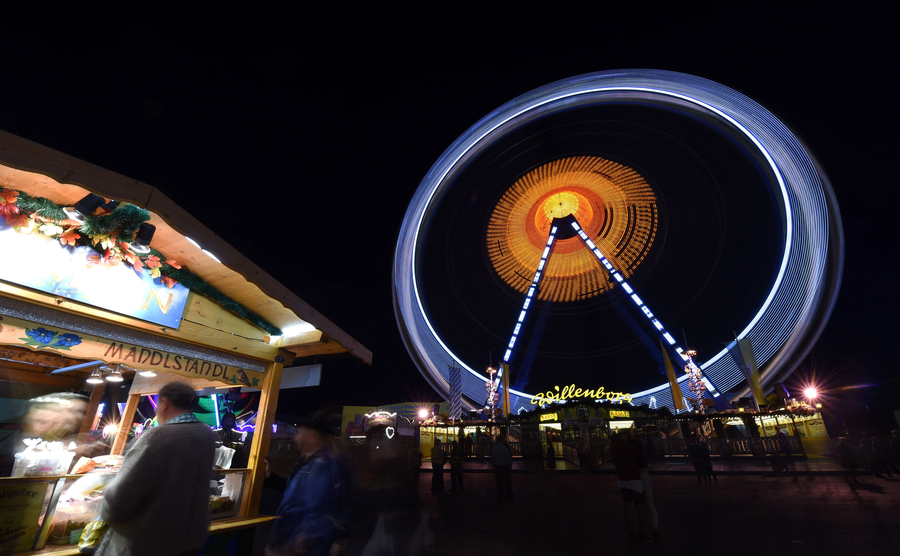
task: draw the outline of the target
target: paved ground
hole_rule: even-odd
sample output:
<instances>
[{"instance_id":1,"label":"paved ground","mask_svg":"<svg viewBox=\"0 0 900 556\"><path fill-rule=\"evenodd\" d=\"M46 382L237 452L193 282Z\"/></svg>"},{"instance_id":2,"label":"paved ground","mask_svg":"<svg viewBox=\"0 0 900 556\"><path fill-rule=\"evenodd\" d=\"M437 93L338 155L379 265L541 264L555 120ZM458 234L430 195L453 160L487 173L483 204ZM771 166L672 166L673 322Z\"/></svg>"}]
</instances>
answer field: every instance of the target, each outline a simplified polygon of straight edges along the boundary
<instances>
[{"instance_id":1,"label":"paved ground","mask_svg":"<svg viewBox=\"0 0 900 556\"><path fill-rule=\"evenodd\" d=\"M426 554L444 556L478 554L528 554L545 555L568 554L696 554L719 552L731 555L807 554L862 555L898 554L900 544L900 479L863 478L864 484L850 485L843 476L815 474L796 483L762 474L720 474L718 486L697 486L692 474L656 475L653 482L662 540L660 544L634 544L626 539L621 499L613 476L605 474L584 475L576 473L514 473L513 482L518 504L498 506L491 473L465 473L466 493L435 496L430 493L430 472L423 472L419 486L422 503L435 541Z\"/></svg>"}]
</instances>

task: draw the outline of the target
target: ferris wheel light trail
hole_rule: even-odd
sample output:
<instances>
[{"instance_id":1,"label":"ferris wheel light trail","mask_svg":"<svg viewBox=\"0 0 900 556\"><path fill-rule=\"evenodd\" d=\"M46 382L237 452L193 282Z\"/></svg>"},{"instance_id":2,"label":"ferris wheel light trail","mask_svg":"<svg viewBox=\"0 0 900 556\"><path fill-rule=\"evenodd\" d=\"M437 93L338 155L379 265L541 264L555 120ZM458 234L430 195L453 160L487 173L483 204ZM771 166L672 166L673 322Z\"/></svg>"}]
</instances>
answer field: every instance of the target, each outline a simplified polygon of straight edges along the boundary
<instances>
[{"instance_id":1,"label":"ferris wheel light trail","mask_svg":"<svg viewBox=\"0 0 900 556\"><path fill-rule=\"evenodd\" d=\"M646 317L650 319L656 330L660 332L661 336L679 353L684 360L688 358L683 354L683 350L666 330L658 319L653 318L653 314L624 279L621 275L590 239L578 223L574 221L570 224L585 244L613 277L617 280Z\"/></svg>"},{"instance_id":2,"label":"ferris wheel light trail","mask_svg":"<svg viewBox=\"0 0 900 556\"><path fill-rule=\"evenodd\" d=\"M505 353L503 360L507 364L510 360L513 349L525 319L527 315L527 311L531 303L533 296L537 290L542 276L542 272L550 253L558 228L554 225L551 229L545 248L530 286L524 303Z\"/></svg>"},{"instance_id":3,"label":"ferris wheel light trail","mask_svg":"<svg viewBox=\"0 0 900 556\"><path fill-rule=\"evenodd\" d=\"M540 87L510 101L481 119L448 147L425 176L408 207L397 242L394 269L394 307L399 329L411 358L427 380L443 396L449 393L446 365L448 358L467 370L462 387L469 410L479 406L471 400L483 398L483 376L462 361L442 339L422 299L420 270L423 251L422 241L443 194L469 164L510 132L559 112L614 103L626 103L668 109L697 118L733 137L757 160L770 188L774 205L784 226L776 243L781 257L766 299L749 322L738 329L737 337L751 339L764 384L784 379L800 363L820 335L835 304L842 277L844 255L843 234L837 202L824 172L803 145L783 123L753 100L723 85L695 76L660 70L631 69L580 75ZM724 349L699 366L723 392L739 388L746 378ZM634 406L651 402L674 409L667 382L656 387L632 394ZM511 412L530 406L531 395L510 389ZM632 298L648 319L653 316L645 305ZM668 345L676 345L670 333L666 332ZM607 260L603 265L609 272L614 270ZM685 376L679 380L685 393Z\"/></svg>"}]
</instances>

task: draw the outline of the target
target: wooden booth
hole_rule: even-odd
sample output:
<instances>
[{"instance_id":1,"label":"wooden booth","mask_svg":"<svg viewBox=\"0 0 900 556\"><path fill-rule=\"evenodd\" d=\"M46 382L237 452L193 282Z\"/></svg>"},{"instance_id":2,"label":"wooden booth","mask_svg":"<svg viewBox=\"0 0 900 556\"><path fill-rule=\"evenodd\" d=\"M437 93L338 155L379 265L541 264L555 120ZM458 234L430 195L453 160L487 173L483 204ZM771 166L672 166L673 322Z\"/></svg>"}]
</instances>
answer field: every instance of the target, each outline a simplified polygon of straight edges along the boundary
<instances>
[{"instance_id":1,"label":"wooden booth","mask_svg":"<svg viewBox=\"0 0 900 556\"><path fill-rule=\"evenodd\" d=\"M0 344L0 444L11 445L12 436L27 434L9 416L47 402L70 408L73 402L65 393L87 391L87 398L76 397L77 410L52 413L56 423L44 429L49 438L68 426L64 442L37 445L27 460L14 453L17 477L0 478L0 554L26 552L77 554L77 547L51 534L60 495L82 477L73 473L96 423L103 392L131 384L120 393L122 426L110 430L108 455L98 465L113 471L126 445L137 405L172 380L184 380L201 392L259 391L256 431L249 443L246 468L217 470L215 476L240 475L240 481L222 479L232 486L229 499L213 509L212 532L251 527L269 519L258 514L267 454L283 370L298 358L346 352L369 364L372 353L225 242L156 188L0 131ZM77 422L59 423L77 414Z\"/></svg>"}]
</instances>

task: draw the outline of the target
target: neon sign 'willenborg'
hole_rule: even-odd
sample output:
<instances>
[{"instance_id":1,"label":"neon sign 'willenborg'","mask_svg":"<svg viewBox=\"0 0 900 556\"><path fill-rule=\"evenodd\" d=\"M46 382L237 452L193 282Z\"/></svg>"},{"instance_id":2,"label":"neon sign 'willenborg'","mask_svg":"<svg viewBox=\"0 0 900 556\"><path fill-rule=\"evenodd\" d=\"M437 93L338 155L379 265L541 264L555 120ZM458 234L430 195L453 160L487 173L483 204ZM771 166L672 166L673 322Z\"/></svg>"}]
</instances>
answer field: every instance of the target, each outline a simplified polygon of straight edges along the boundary
<instances>
[{"instance_id":1,"label":"neon sign 'willenborg'","mask_svg":"<svg viewBox=\"0 0 900 556\"><path fill-rule=\"evenodd\" d=\"M593 398L599 400L607 400L615 403L622 401L626 403L631 403L632 399L632 395L628 393L616 392L607 392L602 386L595 389L589 389L577 388L573 385L565 386L560 390L560 386L555 386L553 390L548 391L544 393L538 393L531 398L531 404L536 405L542 405L550 403L557 403L570 399L574 399Z\"/></svg>"}]
</instances>

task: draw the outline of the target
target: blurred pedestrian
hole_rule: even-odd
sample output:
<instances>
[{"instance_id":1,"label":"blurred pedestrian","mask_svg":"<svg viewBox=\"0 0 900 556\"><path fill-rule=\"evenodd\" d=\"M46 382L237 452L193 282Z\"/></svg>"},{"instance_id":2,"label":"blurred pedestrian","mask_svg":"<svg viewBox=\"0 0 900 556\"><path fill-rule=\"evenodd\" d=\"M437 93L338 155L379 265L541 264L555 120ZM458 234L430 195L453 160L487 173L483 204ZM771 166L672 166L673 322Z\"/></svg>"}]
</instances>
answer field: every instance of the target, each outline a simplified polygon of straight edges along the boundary
<instances>
[{"instance_id":1,"label":"blurred pedestrian","mask_svg":"<svg viewBox=\"0 0 900 556\"><path fill-rule=\"evenodd\" d=\"M281 503L276 513L280 518L273 522L268 543L265 550L266 556L293 556L299 554L310 556L340 555L346 548L349 535L350 516L349 489L349 475L346 468L337 456L332 442L334 434L324 415L314 414L298 424L293 440L303 457L286 480L268 473L267 483L283 482L285 488Z\"/></svg>"},{"instance_id":2,"label":"blurred pedestrian","mask_svg":"<svg viewBox=\"0 0 900 556\"><path fill-rule=\"evenodd\" d=\"M511 452L506 442L506 435L501 432L491 449L490 460L494 471L497 489L498 504L502 504L505 502L514 505L516 504L512 490L511 472L512 464L512 457Z\"/></svg>"},{"instance_id":3,"label":"blurred pedestrian","mask_svg":"<svg viewBox=\"0 0 900 556\"><path fill-rule=\"evenodd\" d=\"M649 467L643 443L638 438L632 437L628 440L637 448L638 448L645 457L645 464L639 468L641 481L643 486L643 493L647 516L651 530L652 538L654 542L659 542L660 538L658 531L658 515L653 498L653 490L648 467Z\"/></svg>"},{"instance_id":4,"label":"blurred pedestrian","mask_svg":"<svg viewBox=\"0 0 900 556\"><path fill-rule=\"evenodd\" d=\"M840 461L843 468L847 470L849 478L852 478L852 481L857 483L861 482L857 477L856 470L858 466L858 453L855 447L844 437L840 437L834 451L836 456Z\"/></svg>"},{"instance_id":5,"label":"blurred pedestrian","mask_svg":"<svg viewBox=\"0 0 900 556\"><path fill-rule=\"evenodd\" d=\"M705 483L709 483L709 479L705 472L704 455L703 449L700 445L699 439L696 434L692 434L689 441L688 450L689 457L697 475L697 486L701 486Z\"/></svg>"},{"instance_id":6,"label":"blurred pedestrian","mask_svg":"<svg viewBox=\"0 0 900 556\"><path fill-rule=\"evenodd\" d=\"M871 446L871 437L863 436L858 445L857 449L859 456L859 462L863 474L875 474L873 462L874 458L874 453Z\"/></svg>"},{"instance_id":7,"label":"blurred pedestrian","mask_svg":"<svg viewBox=\"0 0 900 556\"><path fill-rule=\"evenodd\" d=\"M409 471L411 483L414 490L418 492L419 478L420 480L421 467L424 456L420 450L418 445L412 445L409 450L408 454L407 467Z\"/></svg>"},{"instance_id":8,"label":"blurred pedestrian","mask_svg":"<svg viewBox=\"0 0 900 556\"><path fill-rule=\"evenodd\" d=\"M474 444L471 433L464 436L463 443L464 453L466 458L469 458L473 456L473 446Z\"/></svg>"},{"instance_id":9,"label":"blurred pedestrian","mask_svg":"<svg viewBox=\"0 0 900 556\"><path fill-rule=\"evenodd\" d=\"M708 483L712 483L713 480L717 486L718 483L717 476L716 476L711 459L711 455L709 445L705 439L700 439L700 446L702 450L703 472Z\"/></svg>"},{"instance_id":10,"label":"blurred pedestrian","mask_svg":"<svg viewBox=\"0 0 900 556\"><path fill-rule=\"evenodd\" d=\"M892 436L889 445L889 447L894 463L900 464L900 429L895 429L897 430L892 430Z\"/></svg>"},{"instance_id":11,"label":"blurred pedestrian","mask_svg":"<svg viewBox=\"0 0 900 556\"><path fill-rule=\"evenodd\" d=\"M555 470L556 466L555 459L555 452L553 444L553 439L552 435L548 434L547 438L548 444L546 453L547 461L547 467L551 470Z\"/></svg>"},{"instance_id":12,"label":"blurred pedestrian","mask_svg":"<svg viewBox=\"0 0 900 556\"><path fill-rule=\"evenodd\" d=\"M434 445L430 452L432 468L432 483L431 492L436 495L445 493L444 476L444 471L443 467L446 462L443 453L440 439L435 439Z\"/></svg>"},{"instance_id":13,"label":"blurred pedestrian","mask_svg":"<svg viewBox=\"0 0 900 556\"><path fill-rule=\"evenodd\" d=\"M96 556L115 555L197 555L209 536L209 488L215 456L215 437L207 425L199 421L193 412L198 400L193 388L184 382L170 382L159 390L156 417L159 425L143 432L124 459L120 471L104 491L100 517L110 528L95 552Z\"/></svg>"},{"instance_id":14,"label":"blurred pedestrian","mask_svg":"<svg viewBox=\"0 0 900 556\"><path fill-rule=\"evenodd\" d=\"M873 456L873 465L876 477L883 478L883 473L889 477L894 477L890 472L890 467L893 467L895 472L899 473L891 460L889 448L883 444L877 436L871 437L871 445Z\"/></svg>"},{"instance_id":15,"label":"blurred pedestrian","mask_svg":"<svg viewBox=\"0 0 900 556\"><path fill-rule=\"evenodd\" d=\"M590 441L585 438L579 446L578 451L579 465L582 474L587 474L589 471L591 466L590 457Z\"/></svg>"},{"instance_id":16,"label":"blurred pedestrian","mask_svg":"<svg viewBox=\"0 0 900 556\"><path fill-rule=\"evenodd\" d=\"M450 455L449 460L450 464L451 486L450 492L457 493L462 493L464 489L462 469L463 452L462 448L457 441L453 440L451 444Z\"/></svg>"},{"instance_id":17,"label":"blurred pedestrian","mask_svg":"<svg viewBox=\"0 0 900 556\"><path fill-rule=\"evenodd\" d=\"M629 539L633 541L653 542L653 538L647 535L646 531L644 486L640 474L641 467L646 467L646 460L642 452L629 441L629 434L627 430L622 430L616 436L611 446L611 455L618 474L618 487L624 503L624 513ZM637 510L639 536L635 535L633 525L632 506Z\"/></svg>"},{"instance_id":18,"label":"blurred pedestrian","mask_svg":"<svg viewBox=\"0 0 900 556\"><path fill-rule=\"evenodd\" d=\"M772 461L772 465L778 478L783 470L788 476L792 477L792 482L798 482L798 479L791 469L790 463L791 455L791 448L790 441L787 436L783 431L779 425L774 426L775 434L774 436L775 444Z\"/></svg>"}]
</instances>

